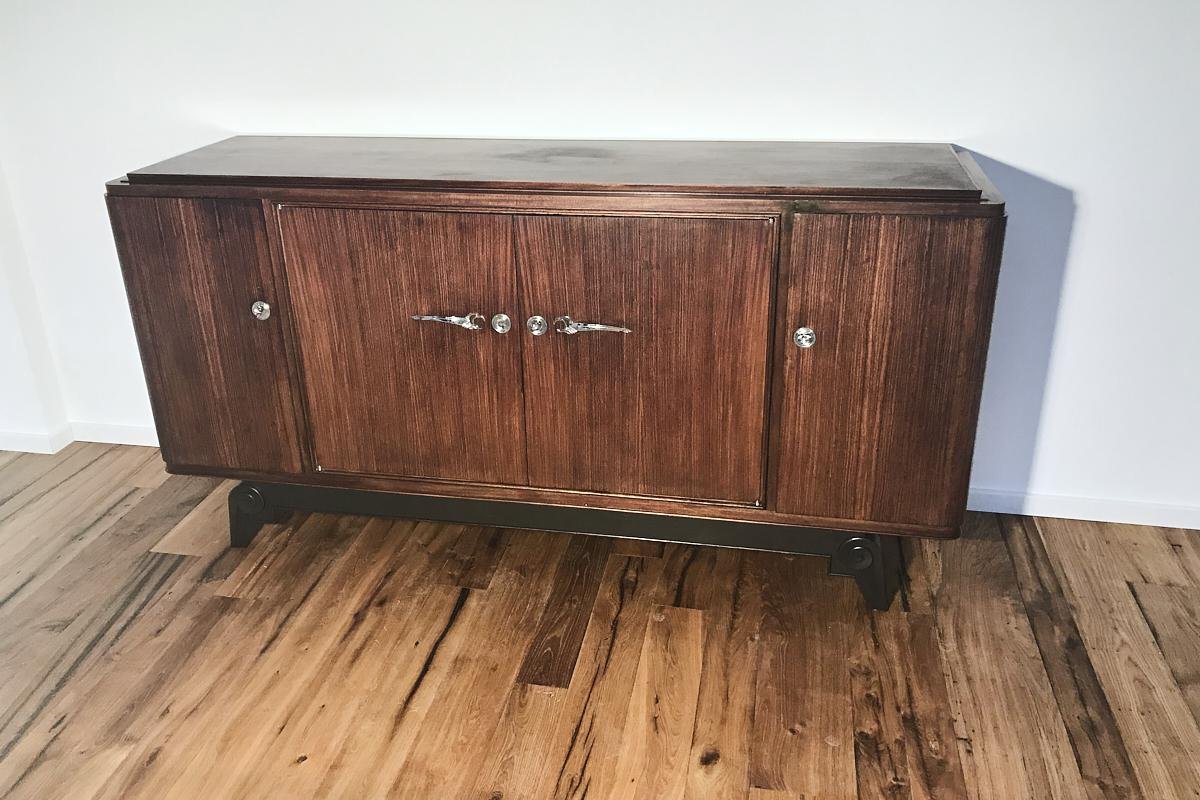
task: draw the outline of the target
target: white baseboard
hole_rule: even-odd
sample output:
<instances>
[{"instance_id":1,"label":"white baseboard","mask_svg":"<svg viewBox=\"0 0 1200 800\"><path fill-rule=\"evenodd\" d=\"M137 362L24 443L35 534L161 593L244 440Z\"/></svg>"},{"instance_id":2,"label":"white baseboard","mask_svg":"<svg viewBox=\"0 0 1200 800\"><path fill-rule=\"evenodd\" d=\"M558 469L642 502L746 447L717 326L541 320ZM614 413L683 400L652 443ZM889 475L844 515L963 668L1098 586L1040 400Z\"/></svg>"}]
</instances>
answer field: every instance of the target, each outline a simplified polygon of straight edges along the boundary
<instances>
[{"instance_id":1,"label":"white baseboard","mask_svg":"<svg viewBox=\"0 0 1200 800\"><path fill-rule=\"evenodd\" d=\"M123 425L104 423L98 423L74 421L70 425L75 441L136 445L158 447L158 440L154 426Z\"/></svg>"},{"instance_id":2,"label":"white baseboard","mask_svg":"<svg viewBox=\"0 0 1200 800\"><path fill-rule=\"evenodd\" d=\"M970 510L1135 524L1179 528L1200 529L1200 506L1174 505L1122 500L1061 495L1027 493L971 487L967 504Z\"/></svg>"},{"instance_id":3,"label":"white baseboard","mask_svg":"<svg viewBox=\"0 0 1200 800\"><path fill-rule=\"evenodd\" d=\"M48 454L56 453L74 440L72 427L68 424L54 431L46 433L36 433L9 431L0 431L0 450Z\"/></svg>"}]
</instances>

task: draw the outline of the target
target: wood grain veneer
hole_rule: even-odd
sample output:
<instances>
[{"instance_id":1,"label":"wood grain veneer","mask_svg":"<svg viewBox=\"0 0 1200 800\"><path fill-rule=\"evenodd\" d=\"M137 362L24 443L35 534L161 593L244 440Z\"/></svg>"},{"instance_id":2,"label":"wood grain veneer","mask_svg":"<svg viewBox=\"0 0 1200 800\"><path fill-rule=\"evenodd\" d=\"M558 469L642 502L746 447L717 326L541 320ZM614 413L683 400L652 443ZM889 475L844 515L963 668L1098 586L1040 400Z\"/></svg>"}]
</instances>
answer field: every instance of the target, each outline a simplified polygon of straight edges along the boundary
<instances>
[{"instance_id":1,"label":"wood grain veneer","mask_svg":"<svg viewBox=\"0 0 1200 800\"><path fill-rule=\"evenodd\" d=\"M288 306L273 277L261 205L257 202L167 198L109 198L108 206L129 299L164 458L171 463L295 473L302 469L293 385L287 369L283 328ZM252 304L261 298L272 304L272 318L260 322L249 313Z\"/></svg>"},{"instance_id":2,"label":"wood grain veneer","mask_svg":"<svg viewBox=\"0 0 1200 800\"><path fill-rule=\"evenodd\" d=\"M954 536L962 518L1004 222L1003 202L968 153L953 146L849 143L591 142L237 137L146 168L107 186L165 457L172 471L280 482L897 534ZM522 324L532 314L628 325L635 333L529 336ZM507 335L411 321L412 313L465 314L508 313L515 327ZM247 304L265 292L276 312L267 324L252 320ZM800 351L788 337L801 324L817 329L818 346ZM149 298L183 298L181 312Z\"/></svg>"},{"instance_id":3,"label":"wood grain veneer","mask_svg":"<svg viewBox=\"0 0 1200 800\"><path fill-rule=\"evenodd\" d=\"M995 256L1003 229L1003 221L913 216L797 214L793 223L787 296L780 327L786 328L777 349L782 368L782 412L777 428L780 453L776 509L785 513L881 520L919 525L958 527L964 507L995 284ZM816 346L801 350L786 339L800 324L813 328L818 335Z\"/></svg>"},{"instance_id":4,"label":"wood grain veneer","mask_svg":"<svg viewBox=\"0 0 1200 800\"><path fill-rule=\"evenodd\" d=\"M707 499L753 504L762 500L767 363L776 219L636 217L520 216L516 218L518 266L522 275L523 315L535 314L627 326L633 333L590 332L527 337L523 349L530 482L533 486L621 494Z\"/></svg>"},{"instance_id":5,"label":"wood grain veneer","mask_svg":"<svg viewBox=\"0 0 1200 800\"><path fill-rule=\"evenodd\" d=\"M279 212L286 269L295 308L314 460L325 471L521 484L526 482L520 335L498 336L487 327L474 331L455 326L411 319L414 314L462 315L475 311L488 319L497 312L516 309L517 287L512 258L511 221L504 215L417 212L285 206Z\"/></svg>"},{"instance_id":6,"label":"wood grain veneer","mask_svg":"<svg viewBox=\"0 0 1200 800\"><path fill-rule=\"evenodd\" d=\"M359 137L237 136L129 173L130 182L142 184L215 183L227 184L431 188L665 191L699 193L825 195L979 200L982 189L962 165L952 145L826 142L590 141Z\"/></svg>"}]
</instances>

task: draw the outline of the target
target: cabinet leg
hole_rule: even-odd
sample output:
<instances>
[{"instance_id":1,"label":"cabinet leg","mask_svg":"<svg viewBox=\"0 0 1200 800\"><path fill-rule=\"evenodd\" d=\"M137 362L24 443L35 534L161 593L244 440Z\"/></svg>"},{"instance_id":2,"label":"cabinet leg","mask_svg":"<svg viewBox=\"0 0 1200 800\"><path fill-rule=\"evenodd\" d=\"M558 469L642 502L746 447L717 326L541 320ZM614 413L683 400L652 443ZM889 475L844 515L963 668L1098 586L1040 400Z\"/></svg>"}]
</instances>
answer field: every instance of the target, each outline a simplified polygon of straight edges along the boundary
<instances>
[{"instance_id":1,"label":"cabinet leg","mask_svg":"<svg viewBox=\"0 0 1200 800\"><path fill-rule=\"evenodd\" d=\"M877 610L885 610L889 608L898 589L901 578L902 565L898 538L890 536L881 536L872 534L850 538L842 542L835 550L830 562L831 574L847 575L853 577L858 585L868 607Z\"/></svg>"},{"instance_id":2,"label":"cabinet leg","mask_svg":"<svg viewBox=\"0 0 1200 800\"><path fill-rule=\"evenodd\" d=\"M264 482L242 483L231 490L228 499L231 546L247 547L263 524L283 522L291 512L375 515L492 526L587 533L699 545L728 546L792 554L828 557L830 574L854 577L869 608L880 610L889 608L900 586L903 568L899 537L812 528L720 520L698 519L632 512L413 495L398 493Z\"/></svg>"},{"instance_id":3,"label":"cabinet leg","mask_svg":"<svg viewBox=\"0 0 1200 800\"><path fill-rule=\"evenodd\" d=\"M229 492L228 503L230 530L230 542L232 547L243 548L248 546L259 529L266 523L276 521L282 512L270 507L259 489L247 483L240 483Z\"/></svg>"}]
</instances>

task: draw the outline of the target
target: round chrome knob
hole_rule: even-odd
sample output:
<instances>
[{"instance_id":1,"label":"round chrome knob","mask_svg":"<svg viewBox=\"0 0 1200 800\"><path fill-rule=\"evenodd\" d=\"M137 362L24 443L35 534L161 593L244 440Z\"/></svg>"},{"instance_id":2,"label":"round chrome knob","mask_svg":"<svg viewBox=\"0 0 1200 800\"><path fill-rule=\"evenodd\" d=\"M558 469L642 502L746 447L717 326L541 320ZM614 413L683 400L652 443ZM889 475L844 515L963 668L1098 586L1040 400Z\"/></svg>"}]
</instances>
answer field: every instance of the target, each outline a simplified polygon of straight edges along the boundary
<instances>
[{"instance_id":1,"label":"round chrome knob","mask_svg":"<svg viewBox=\"0 0 1200 800\"><path fill-rule=\"evenodd\" d=\"M816 334L814 330L808 327L800 327L793 332L792 339L794 344L800 348L810 348L814 346L816 341Z\"/></svg>"},{"instance_id":2,"label":"round chrome knob","mask_svg":"<svg viewBox=\"0 0 1200 800\"><path fill-rule=\"evenodd\" d=\"M257 319L261 321L267 320L271 314L271 308L268 302L260 300L253 302L251 309L252 315Z\"/></svg>"},{"instance_id":3,"label":"round chrome knob","mask_svg":"<svg viewBox=\"0 0 1200 800\"><path fill-rule=\"evenodd\" d=\"M526 326L530 333L535 336L540 336L546 333L549 329L549 324L545 317L538 315L530 317L527 321Z\"/></svg>"},{"instance_id":4,"label":"round chrome knob","mask_svg":"<svg viewBox=\"0 0 1200 800\"><path fill-rule=\"evenodd\" d=\"M491 326L494 331L501 334L507 333L511 328L511 318L506 314L500 313L495 315L491 319Z\"/></svg>"}]
</instances>

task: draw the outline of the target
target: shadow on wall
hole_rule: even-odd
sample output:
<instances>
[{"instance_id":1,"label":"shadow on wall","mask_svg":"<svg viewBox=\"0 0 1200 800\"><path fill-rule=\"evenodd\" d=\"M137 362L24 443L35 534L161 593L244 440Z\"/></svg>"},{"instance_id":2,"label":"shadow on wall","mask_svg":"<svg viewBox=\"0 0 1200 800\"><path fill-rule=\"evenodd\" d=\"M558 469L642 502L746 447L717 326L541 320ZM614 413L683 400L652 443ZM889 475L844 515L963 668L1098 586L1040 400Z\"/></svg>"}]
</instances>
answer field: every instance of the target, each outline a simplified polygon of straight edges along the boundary
<instances>
[{"instance_id":1,"label":"shadow on wall","mask_svg":"<svg viewBox=\"0 0 1200 800\"><path fill-rule=\"evenodd\" d=\"M995 511L1022 511L1022 497L1031 490L1039 429L1075 213L1074 192L973 151L974 157L1005 198L1008 221L987 367L971 483L971 509Z\"/></svg>"}]
</instances>

